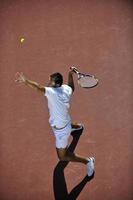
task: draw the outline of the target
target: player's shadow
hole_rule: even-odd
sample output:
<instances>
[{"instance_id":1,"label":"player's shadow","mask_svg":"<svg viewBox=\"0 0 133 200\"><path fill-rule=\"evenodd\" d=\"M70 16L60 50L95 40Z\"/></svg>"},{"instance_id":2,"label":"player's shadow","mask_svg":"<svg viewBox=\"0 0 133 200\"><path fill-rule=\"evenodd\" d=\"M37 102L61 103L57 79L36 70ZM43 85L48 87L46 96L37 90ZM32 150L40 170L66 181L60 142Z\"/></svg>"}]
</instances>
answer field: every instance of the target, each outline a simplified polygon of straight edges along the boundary
<instances>
[{"instance_id":1,"label":"player's shadow","mask_svg":"<svg viewBox=\"0 0 133 200\"><path fill-rule=\"evenodd\" d=\"M67 166L69 162L65 161L59 161L56 166L54 170L53 177L53 184L54 194L55 200L76 200L79 195L87 183L93 179L94 178L94 174L90 177L89 177L86 175L79 184L78 184L72 189L70 193L68 193L67 186L64 174L64 170L66 166ZM76 147L83 130L79 130L81 131L74 131L73 134L71 134L73 137L73 139L69 147L68 146L68 151L73 152L75 152L74 151Z\"/></svg>"}]
</instances>

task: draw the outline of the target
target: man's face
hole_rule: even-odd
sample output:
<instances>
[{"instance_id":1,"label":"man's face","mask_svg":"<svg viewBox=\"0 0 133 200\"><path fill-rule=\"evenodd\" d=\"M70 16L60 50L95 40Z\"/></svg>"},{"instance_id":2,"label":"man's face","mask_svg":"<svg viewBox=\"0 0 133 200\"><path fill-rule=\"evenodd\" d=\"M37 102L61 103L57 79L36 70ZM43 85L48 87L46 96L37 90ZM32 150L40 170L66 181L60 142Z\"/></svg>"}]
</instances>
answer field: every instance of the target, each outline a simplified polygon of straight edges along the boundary
<instances>
[{"instance_id":1,"label":"man's face","mask_svg":"<svg viewBox=\"0 0 133 200\"><path fill-rule=\"evenodd\" d=\"M53 81L51 77L49 77L49 81L48 86L52 87L56 86L55 85L54 79Z\"/></svg>"}]
</instances>

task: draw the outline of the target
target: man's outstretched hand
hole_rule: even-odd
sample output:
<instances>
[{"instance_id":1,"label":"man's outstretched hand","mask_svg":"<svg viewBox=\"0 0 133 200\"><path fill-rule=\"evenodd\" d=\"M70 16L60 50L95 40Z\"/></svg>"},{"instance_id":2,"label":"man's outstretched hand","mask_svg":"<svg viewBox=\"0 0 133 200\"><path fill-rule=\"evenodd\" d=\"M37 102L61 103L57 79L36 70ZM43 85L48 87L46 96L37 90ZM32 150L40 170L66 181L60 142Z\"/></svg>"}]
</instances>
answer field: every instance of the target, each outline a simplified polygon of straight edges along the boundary
<instances>
[{"instance_id":1,"label":"man's outstretched hand","mask_svg":"<svg viewBox=\"0 0 133 200\"><path fill-rule=\"evenodd\" d=\"M21 84L24 84L32 88L37 89L37 91L41 91L41 92L45 93L45 87L41 85L34 81L27 79L22 72L17 72L15 76L15 82L17 82Z\"/></svg>"},{"instance_id":2,"label":"man's outstretched hand","mask_svg":"<svg viewBox=\"0 0 133 200\"><path fill-rule=\"evenodd\" d=\"M24 72L17 72L15 76L15 82L22 83L26 83L27 80L23 73Z\"/></svg>"}]
</instances>

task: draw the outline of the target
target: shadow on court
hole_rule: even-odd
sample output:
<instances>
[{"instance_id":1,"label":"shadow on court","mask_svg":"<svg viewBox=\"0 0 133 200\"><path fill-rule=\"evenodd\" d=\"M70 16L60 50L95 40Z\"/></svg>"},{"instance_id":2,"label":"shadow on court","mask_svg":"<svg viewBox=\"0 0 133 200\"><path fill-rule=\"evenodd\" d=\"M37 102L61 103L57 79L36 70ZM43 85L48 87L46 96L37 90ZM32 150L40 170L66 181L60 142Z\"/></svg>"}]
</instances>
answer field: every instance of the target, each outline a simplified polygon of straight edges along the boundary
<instances>
[{"instance_id":1,"label":"shadow on court","mask_svg":"<svg viewBox=\"0 0 133 200\"><path fill-rule=\"evenodd\" d=\"M55 200L76 200L83 189L88 182L91 181L94 177L94 173L91 177L85 176L82 180L82 181L73 188L70 193L68 193L67 186L64 174L64 170L67 166L69 162L63 161L59 161L54 170L53 177L53 185ZM75 149L78 143L78 142L83 130L79 130L81 131L74 131L72 135L73 137L73 139L67 151L74 152Z\"/></svg>"}]
</instances>

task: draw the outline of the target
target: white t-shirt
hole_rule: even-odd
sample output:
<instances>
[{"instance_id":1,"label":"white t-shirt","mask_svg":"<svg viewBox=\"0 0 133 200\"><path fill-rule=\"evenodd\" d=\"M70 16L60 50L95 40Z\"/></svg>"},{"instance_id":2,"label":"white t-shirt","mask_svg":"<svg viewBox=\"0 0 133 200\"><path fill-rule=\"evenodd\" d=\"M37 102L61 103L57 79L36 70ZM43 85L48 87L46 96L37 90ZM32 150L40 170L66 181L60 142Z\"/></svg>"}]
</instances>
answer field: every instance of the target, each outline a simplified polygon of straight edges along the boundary
<instances>
[{"instance_id":1,"label":"white t-shirt","mask_svg":"<svg viewBox=\"0 0 133 200\"><path fill-rule=\"evenodd\" d=\"M72 92L72 88L70 86L66 85L61 85L63 86L55 88L53 87L45 87L45 94L44 94L47 98L48 102L49 114L50 115L49 122L51 126L55 126L59 128L65 127L64 126L68 123L69 123L71 119L68 111L70 106L70 104L69 103Z\"/></svg>"}]
</instances>

